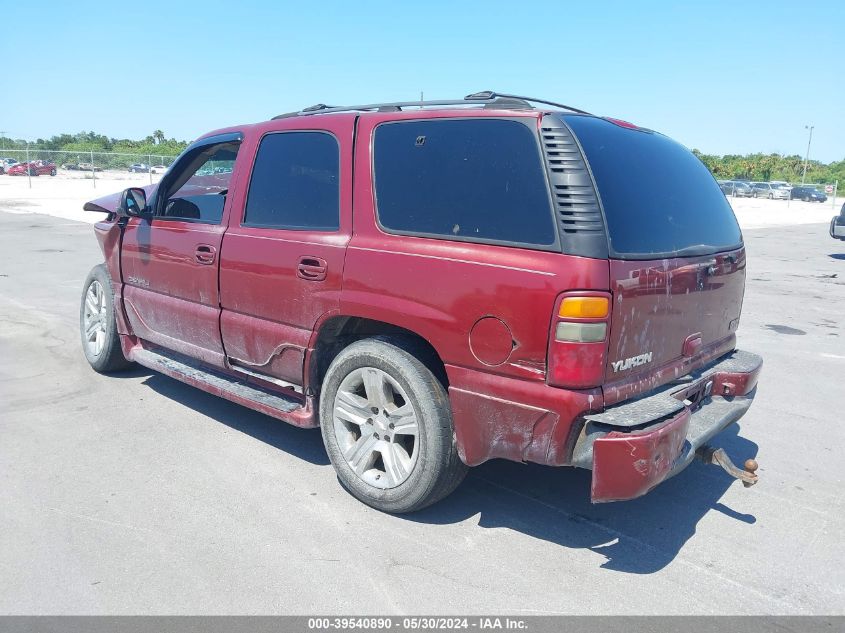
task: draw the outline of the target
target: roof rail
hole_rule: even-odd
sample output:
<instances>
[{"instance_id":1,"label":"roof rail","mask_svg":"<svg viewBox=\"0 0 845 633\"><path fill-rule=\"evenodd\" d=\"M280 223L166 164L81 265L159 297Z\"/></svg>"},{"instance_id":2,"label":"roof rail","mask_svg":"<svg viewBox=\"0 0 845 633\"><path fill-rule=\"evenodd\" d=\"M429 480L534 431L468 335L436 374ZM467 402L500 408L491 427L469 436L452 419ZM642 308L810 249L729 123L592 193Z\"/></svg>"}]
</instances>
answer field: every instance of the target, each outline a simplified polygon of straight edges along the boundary
<instances>
[{"instance_id":1,"label":"roof rail","mask_svg":"<svg viewBox=\"0 0 845 633\"><path fill-rule=\"evenodd\" d=\"M432 106L451 106L482 105L493 108L498 107L505 109L520 109L531 108L531 103L549 105L582 114L591 114L586 111L562 104L545 100L488 91L484 91L468 95L462 99L452 100L414 101L379 103L345 106L330 106L322 103L307 107L302 110L273 116L273 120L299 116L355 111L397 111L410 107L422 108Z\"/></svg>"}]
</instances>

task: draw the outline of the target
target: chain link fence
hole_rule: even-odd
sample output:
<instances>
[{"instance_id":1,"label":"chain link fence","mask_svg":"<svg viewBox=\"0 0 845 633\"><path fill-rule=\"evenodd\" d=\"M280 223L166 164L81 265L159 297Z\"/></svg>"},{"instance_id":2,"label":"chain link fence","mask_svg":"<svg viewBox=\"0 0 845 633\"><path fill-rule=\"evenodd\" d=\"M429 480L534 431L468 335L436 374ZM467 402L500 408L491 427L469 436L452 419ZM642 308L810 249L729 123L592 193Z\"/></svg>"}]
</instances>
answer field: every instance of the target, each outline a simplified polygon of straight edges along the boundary
<instances>
[{"instance_id":1,"label":"chain link fence","mask_svg":"<svg viewBox=\"0 0 845 633\"><path fill-rule=\"evenodd\" d=\"M150 184L157 182L177 157L170 155L84 151L61 151L30 148L31 149L0 149L0 174L26 176L30 178L37 176L49 176L65 178L89 179L95 189L97 179L125 179L131 177L135 181L148 180Z\"/></svg>"}]
</instances>

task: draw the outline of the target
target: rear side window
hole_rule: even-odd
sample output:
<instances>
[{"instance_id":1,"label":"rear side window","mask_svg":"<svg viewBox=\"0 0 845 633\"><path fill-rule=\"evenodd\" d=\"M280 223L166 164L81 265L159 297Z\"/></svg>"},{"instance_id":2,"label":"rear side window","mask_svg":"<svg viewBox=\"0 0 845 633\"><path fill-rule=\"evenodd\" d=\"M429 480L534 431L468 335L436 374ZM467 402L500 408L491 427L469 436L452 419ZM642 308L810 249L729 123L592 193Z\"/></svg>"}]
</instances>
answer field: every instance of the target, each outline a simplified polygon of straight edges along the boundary
<instances>
[{"instance_id":1,"label":"rear side window","mask_svg":"<svg viewBox=\"0 0 845 633\"><path fill-rule=\"evenodd\" d=\"M665 255L692 255L713 253L741 245L741 234L731 207L707 168L687 149L661 134L624 128L601 118L569 115L563 118L580 142L593 175L603 207L611 250L617 256L632 258L647 258Z\"/></svg>"},{"instance_id":2,"label":"rear side window","mask_svg":"<svg viewBox=\"0 0 845 633\"><path fill-rule=\"evenodd\" d=\"M389 232L470 241L552 247L557 238L542 161L536 136L530 127L517 121L498 119L406 121L382 124L376 128L374 146L375 187L379 222Z\"/></svg>"},{"instance_id":3,"label":"rear side window","mask_svg":"<svg viewBox=\"0 0 845 633\"><path fill-rule=\"evenodd\" d=\"M267 135L262 139L253 168L243 224L249 226L294 230L337 230L339 226L339 145L332 134L321 132L285 132Z\"/></svg>"}]
</instances>

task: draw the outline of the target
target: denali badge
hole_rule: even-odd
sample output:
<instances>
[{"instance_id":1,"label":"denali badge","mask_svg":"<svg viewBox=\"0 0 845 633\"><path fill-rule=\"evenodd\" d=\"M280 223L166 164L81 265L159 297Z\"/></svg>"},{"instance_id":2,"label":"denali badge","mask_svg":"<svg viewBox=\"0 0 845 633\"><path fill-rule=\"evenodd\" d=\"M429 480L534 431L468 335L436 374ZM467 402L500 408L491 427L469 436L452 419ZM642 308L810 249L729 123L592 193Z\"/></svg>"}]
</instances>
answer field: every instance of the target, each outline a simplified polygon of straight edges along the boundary
<instances>
[{"instance_id":1,"label":"denali badge","mask_svg":"<svg viewBox=\"0 0 845 633\"><path fill-rule=\"evenodd\" d=\"M127 282L134 285L146 288L150 287L149 281L143 278L139 277L131 276L127 276Z\"/></svg>"},{"instance_id":2,"label":"denali badge","mask_svg":"<svg viewBox=\"0 0 845 633\"><path fill-rule=\"evenodd\" d=\"M652 362L653 352L647 352L643 354L622 360L614 361L611 364L614 372L623 371L627 370L631 368Z\"/></svg>"}]
</instances>

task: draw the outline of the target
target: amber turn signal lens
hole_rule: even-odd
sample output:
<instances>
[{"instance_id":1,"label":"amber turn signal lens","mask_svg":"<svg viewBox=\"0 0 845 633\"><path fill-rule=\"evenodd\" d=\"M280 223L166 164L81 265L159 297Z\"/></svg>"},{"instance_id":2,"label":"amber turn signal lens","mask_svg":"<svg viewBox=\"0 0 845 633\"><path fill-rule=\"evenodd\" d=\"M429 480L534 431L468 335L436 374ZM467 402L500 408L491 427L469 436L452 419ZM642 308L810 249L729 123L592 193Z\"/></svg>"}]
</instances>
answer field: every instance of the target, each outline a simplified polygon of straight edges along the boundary
<instances>
[{"instance_id":1,"label":"amber turn signal lens","mask_svg":"<svg viewBox=\"0 0 845 633\"><path fill-rule=\"evenodd\" d=\"M609 300L605 297L567 297L560 303L559 316L565 318L604 318L608 316L609 304Z\"/></svg>"}]
</instances>

